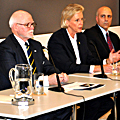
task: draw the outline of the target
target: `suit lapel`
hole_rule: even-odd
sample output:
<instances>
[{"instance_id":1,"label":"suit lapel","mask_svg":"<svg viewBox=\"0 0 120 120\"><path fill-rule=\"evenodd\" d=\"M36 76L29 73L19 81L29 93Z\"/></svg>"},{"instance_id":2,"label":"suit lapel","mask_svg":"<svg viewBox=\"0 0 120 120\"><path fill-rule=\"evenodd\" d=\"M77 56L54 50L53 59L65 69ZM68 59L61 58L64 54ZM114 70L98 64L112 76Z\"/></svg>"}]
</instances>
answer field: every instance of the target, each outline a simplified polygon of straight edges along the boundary
<instances>
[{"instance_id":1,"label":"suit lapel","mask_svg":"<svg viewBox=\"0 0 120 120\"><path fill-rule=\"evenodd\" d=\"M30 48L33 54L33 58L36 60L38 57L38 51L34 46L34 45L30 39L29 38L28 42L29 40Z\"/></svg>"},{"instance_id":2,"label":"suit lapel","mask_svg":"<svg viewBox=\"0 0 120 120\"><path fill-rule=\"evenodd\" d=\"M10 40L12 40L16 47L17 53L19 53L19 54L23 60L24 61L27 63L28 63L24 52L22 48L12 33L12 37L11 35L12 39Z\"/></svg>"},{"instance_id":3,"label":"suit lapel","mask_svg":"<svg viewBox=\"0 0 120 120\"><path fill-rule=\"evenodd\" d=\"M117 47L118 49L117 45L119 44L116 44L116 40L114 40L114 38L110 30L109 33L110 39L114 47L115 51L116 53L117 51Z\"/></svg>"},{"instance_id":4,"label":"suit lapel","mask_svg":"<svg viewBox=\"0 0 120 120\"><path fill-rule=\"evenodd\" d=\"M81 58L81 41L79 40L81 40L79 35L77 33L77 42L79 54L80 58ZM79 59L81 60L83 59ZM82 62L83 61L81 61L81 62Z\"/></svg>"},{"instance_id":5,"label":"suit lapel","mask_svg":"<svg viewBox=\"0 0 120 120\"><path fill-rule=\"evenodd\" d=\"M39 59L39 56L37 56L41 53L38 53L38 48L34 45L36 44L31 42L33 41L31 39L27 40L29 41L31 52L32 50L34 61L35 59L35 65L37 68L37 71L40 72L42 71L42 64L41 67L37 67L39 66L40 66L41 61L39 61L43 59ZM41 54L41 56L42 56L42 55Z\"/></svg>"},{"instance_id":6,"label":"suit lapel","mask_svg":"<svg viewBox=\"0 0 120 120\"><path fill-rule=\"evenodd\" d=\"M79 53L80 58L81 62L82 63L83 63L83 59L81 58L83 58L82 54L82 50L84 54L84 49L87 49L83 47L85 46L82 45L82 39L83 41L85 40L81 37L81 33L77 33L77 42Z\"/></svg>"},{"instance_id":7,"label":"suit lapel","mask_svg":"<svg viewBox=\"0 0 120 120\"><path fill-rule=\"evenodd\" d=\"M99 39L100 37L101 43L102 45L103 43L108 52L109 48L107 42L105 40L104 36L102 32L98 26L97 24L96 27L95 25L98 35Z\"/></svg>"},{"instance_id":8,"label":"suit lapel","mask_svg":"<svg viewBox=\"0 0 120 120\"><path fill-rule=\"evenodd\" d=\"M65 41L65 43L67 47L74 57L76 59L75 53L72 45L68 35L66 29L62 29L63 36Z\"/></svg>"}]
</instances>

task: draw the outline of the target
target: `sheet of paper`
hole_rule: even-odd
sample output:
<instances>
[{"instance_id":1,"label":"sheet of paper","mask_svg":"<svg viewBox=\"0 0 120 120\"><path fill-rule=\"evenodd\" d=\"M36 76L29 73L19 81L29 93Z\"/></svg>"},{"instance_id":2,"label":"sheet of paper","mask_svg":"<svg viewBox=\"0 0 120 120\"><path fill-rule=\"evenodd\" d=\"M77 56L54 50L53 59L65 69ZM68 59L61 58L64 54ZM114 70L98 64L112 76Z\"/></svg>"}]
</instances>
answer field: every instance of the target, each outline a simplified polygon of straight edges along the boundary
<instances>
[{"instance_id":1,"label":"sheet of paper","mask_svg":"<svg viewBox=\"0 0 120 120\"><path fill-rule=\"evenodd\" d=\"M90 90L104 86L103 84L90 83L88 84L89 83L77 82L73 82L75 83L68 84L63 86L66 92L73 90Z\"/></svg>"}]
</instances>

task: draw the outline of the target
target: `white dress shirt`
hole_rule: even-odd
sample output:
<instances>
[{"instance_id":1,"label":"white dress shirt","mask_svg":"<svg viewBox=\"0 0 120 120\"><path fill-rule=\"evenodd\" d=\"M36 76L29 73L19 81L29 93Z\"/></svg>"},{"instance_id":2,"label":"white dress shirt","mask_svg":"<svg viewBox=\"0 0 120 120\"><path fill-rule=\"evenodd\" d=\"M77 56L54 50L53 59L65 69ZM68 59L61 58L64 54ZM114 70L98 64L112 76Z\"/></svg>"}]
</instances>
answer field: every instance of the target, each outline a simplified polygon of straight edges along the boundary
<instances>
[{"instance_id":1,"label":"white dress shirt","mask_svg":"<svg viewBox=\"0 0 120 120\"><path fill-rule=\"evenodd\" d=\"M20 38L15 35L14 35L17 40L22 48L24 52L26 57L29 64L30 65L28 56L27 51L25 44L25 42ZM26 41L28 44L29 45L28 41Z\"/></svg>"},{"instance_id":2,"label":"white dress shirt","mask_svg":"<svg viewBox=\"0 0 120 120\"><path fill-rule=\"evenodd\" d=\"M77 35L75 33L74 38L71 37L67 29L66 29L70 40L74 50L76 57L76 64L80 64L81 62L79 53L78 49L77 40Z\"/></svg>"},{"instance_id":3,"label":"white dress shirt","mask_svg":"<svg viewBox=\"0 0 120 120\"><path fill-rule=\"evenodd\" d=\"M74 38L71 37L67 29L66 30L68 35L74 50L76 57L76 64L81 64L81 62L78 48L77 41L77 35L75 33ZM94 65L90 65L90 69L89 72L92 73L93 73L95 65L94 67Z\"/></svg>"}]
</instances>

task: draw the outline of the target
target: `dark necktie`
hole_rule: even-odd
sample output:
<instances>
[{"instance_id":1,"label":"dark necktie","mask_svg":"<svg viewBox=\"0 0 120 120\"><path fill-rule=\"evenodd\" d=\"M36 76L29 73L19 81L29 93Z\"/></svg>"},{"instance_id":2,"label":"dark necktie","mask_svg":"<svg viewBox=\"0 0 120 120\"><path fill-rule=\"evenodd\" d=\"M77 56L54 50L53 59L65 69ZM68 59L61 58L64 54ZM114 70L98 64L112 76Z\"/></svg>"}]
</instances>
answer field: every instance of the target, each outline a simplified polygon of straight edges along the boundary
<instances>
[{"instance_id":1,"label":"dark necktie","mask_svg":"<svg viewBox=\"0 0 120 120\"><path fill-rule=\"evenodd\" d=\"M108 46L109 46L110 52L113 48L113 46L109 36L108 33L106 33Z\"/></svg>"},{"instance_id":2,"label":"dark necktie","mask_svg":"<svg viewBox=\"0 0 120 120\"><path fill-rule=\"evenodd\" d=\"M30 64L31 65L33 69L32 70L32 74L34 74L36 72L35 61L33 58L32 51L31 52L30 47L26 41L25 44L25 45L27 49L27 52Z\"/></svg>"}]
</instances>

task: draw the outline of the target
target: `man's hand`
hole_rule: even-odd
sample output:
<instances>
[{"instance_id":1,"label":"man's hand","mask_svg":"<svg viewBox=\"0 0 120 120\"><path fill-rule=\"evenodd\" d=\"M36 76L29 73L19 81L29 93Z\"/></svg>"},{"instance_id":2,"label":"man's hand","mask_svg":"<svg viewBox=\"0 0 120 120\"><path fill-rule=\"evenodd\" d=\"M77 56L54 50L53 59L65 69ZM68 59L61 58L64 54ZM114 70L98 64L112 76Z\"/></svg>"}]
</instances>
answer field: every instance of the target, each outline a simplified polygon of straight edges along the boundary
<instances>
[{"instance_id":1,"label":"man's hand","mask_svg":"<svg viewBox=\"0 0 120 120\"><path fill-rule=\"evenodd\" d=\"M48 76L49 85L57 85L58 83L57 82L56 73L53 74ZM62 73L58 75L59 77L60 82L67 82L68 80L68 75L66 73Z\"/></svg>"},{"instance_id":2,"label":"man's hand","mask_svg":"<svg viewBox=\"0 0 120 120\"><path fill-rule=\"evenodd\" d=\"M112 49L109 55L109 59L108 57L107 62L108 64L119 61L120 59L120 50L114 53L114 49Z\"/></svg>"},{"instance_id":3,"label":"man's hand","mask_svg":"<svg viewBox=\"0 0 120 120\"><path fill-rule=\"evenodd\" d=\"M53 74L48 76L49 85L57 85L56 73Z\"/></svg>"},{"instance_id":4,"label":"man's hand","mask_svg":"<svg viewBox=\"0 0 120 120\"><path fill-rule=\"evenodd\" d=\"M61 82L68 82L69 78L69 76L65 73L61 73L60 75L59 73L59 78Z\"/></svg>"},{"instance_id":5,"label":"man's hand","mask_svg":"<svg viewBox=\"0 0 120 120\"><path fill-rule=\"evenodd\" d=\"M103 65L104 72L107 73L112 73L112 65L108 64L107 65ZM101 66L100 65L96 65L94 68L94 72L100 72L101 70Z\"/></svg>"},{"instance_id":6,"label":"man's hand","mask_svg":"<svg viewBox=\"0 0 120 120\"><path fill-rule=\"evenodd\" d=\"M111 65L103 65L104 72L107 73L112 73L112 70L113 66Z\"/></svg>"}]
</instances>

